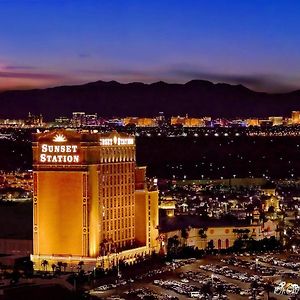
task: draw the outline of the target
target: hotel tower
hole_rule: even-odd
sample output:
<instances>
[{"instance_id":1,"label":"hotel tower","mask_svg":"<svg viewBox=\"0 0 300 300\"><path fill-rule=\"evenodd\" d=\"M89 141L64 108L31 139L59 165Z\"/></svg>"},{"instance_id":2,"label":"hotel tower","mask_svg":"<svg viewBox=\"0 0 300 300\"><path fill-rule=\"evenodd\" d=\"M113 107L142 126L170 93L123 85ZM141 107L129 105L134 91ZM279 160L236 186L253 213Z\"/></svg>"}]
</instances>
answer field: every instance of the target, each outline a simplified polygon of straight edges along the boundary
<instances>
[{"instance_id":1,"label":"hotel tower","mask_svg":"<svg viewBox=\"0 0 300 300\"><path fill-rule=\"evenodd\" d=\"M137 168L136 163L135 137L115 132L104 134L66 130L56 130L47 132L35 134L33 148L34 182L33 217L33 251L32 260L35 264L35 269L41 269L42 261L47 260L49 264L61 262L67 262L69 266L75 265L82 260L86 266L91 268L100 265L108 269L118 259L132 261L140 255L145 255L157 250L158 224L158 191L155 185L146 180L145 167Z\"/></svg>"}]
</instances>

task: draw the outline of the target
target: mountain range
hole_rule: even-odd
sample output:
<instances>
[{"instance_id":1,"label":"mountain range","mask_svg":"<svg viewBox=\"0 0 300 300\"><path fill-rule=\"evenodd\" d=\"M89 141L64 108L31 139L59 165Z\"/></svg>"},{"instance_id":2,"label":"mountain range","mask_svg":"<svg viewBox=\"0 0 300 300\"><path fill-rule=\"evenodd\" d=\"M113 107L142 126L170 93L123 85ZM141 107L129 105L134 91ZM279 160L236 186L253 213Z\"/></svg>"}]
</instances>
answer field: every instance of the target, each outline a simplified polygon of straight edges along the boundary
<instances>
[{"instance_id":1,"label":"mountain range","mask_svg":"<svg viewBox=\"0 0 300 300\"><path fill-rule=\"evenodd\" d=\"M34 114L42 114L47 121L59 116L70 116L73 111L83 111L87 113L96 113L100 116L106 117L121 116L155 116L162 110L167 116L178 115L224 117L247 117L290 116L292 110L300 110L300 90L288 93L274 94L253 91L241 85L232 85L224 83L214 83L203 80L193 80L183 84L174 84L162 82L157 82L150 84L136 82L124 84L114 81L98 81L80 85L64 86L43 89L21 90L6 91L0 93L0 101L1 105L0 118L23 118L30 112Z\"/></svg>"}]
</instances>

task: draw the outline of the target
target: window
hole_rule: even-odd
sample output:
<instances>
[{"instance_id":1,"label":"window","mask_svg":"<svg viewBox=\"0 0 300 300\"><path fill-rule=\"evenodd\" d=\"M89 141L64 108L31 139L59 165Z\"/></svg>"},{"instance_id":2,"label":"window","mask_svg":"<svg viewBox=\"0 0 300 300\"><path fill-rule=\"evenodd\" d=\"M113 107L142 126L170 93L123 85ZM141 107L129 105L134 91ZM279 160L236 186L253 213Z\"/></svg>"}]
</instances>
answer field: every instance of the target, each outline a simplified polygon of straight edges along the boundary
<instances>
[{"instance_id":1,"label":"window","mask_svg":"<svg viewBox=\"0 0 300 300\"><path fill-rule=\"evenodd\" d=\"M229 239L226 239L225 242L226 247L225 245L226 249L229 248Z\"/></svg>"},{"instance_id":2,"label":"window","mask_svg":"<svg viewBox=\"0 0 300 300\"><path fill-rule=\"evenodd\" d=\"M221 249L222 247L222 242L220 238L218 241L218 249Z\"/></svg>"}]
</instances>

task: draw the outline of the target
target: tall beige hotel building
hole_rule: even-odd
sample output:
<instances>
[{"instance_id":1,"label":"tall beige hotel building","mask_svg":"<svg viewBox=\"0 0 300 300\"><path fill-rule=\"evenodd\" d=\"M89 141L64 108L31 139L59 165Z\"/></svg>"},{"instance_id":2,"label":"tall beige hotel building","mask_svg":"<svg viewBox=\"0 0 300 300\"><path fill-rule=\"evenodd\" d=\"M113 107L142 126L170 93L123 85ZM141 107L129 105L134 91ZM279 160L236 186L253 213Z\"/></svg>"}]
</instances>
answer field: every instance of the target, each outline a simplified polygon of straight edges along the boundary
<instances>
[{"instance_id":1,"label":"tall beige hotel building","mask_svg":"<svg viewBox=\"0 0 300 300\"><path fill-rule=\"evenodd\" d=\"M158 250L158 191L156 185L146 180L146 167L136 167L136 149L134 137L128 135L115 132L105 134L64 130L54 130L35 135L33 146L34 172L33 227L33 253L31 258L34 263L35 269L42 269L41 264L45 260L50 264L61 262L66 262L70 268L83 260L85 268L92 268L99 265L107 269L121 259L127 262L133 262L139 256L146 255Z\"/></svg>"}]
</instances>

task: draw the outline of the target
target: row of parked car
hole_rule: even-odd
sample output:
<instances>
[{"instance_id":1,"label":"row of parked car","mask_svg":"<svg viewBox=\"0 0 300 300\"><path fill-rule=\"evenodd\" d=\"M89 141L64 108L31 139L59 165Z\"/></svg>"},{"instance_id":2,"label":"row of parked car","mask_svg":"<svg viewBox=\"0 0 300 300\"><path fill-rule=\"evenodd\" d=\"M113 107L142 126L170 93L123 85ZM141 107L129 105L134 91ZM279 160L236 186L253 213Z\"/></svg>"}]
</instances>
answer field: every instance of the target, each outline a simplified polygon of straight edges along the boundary
<instances>
[{"instance_id":1,"label":"row of parked car","mask_svg":"<svg viewBox=\"0 0 300 300\"><path fill-rule=\"evenodd\" d=\"M226 264L247 269L255 271L255 272L264 276L272 276L276 274L278 274L278 270L276 268L262 265L258 263L255 261L248 261L240 259L234 256L233 257L227 258L222 259L221 261Z\"/></svg>"},{"instance_id":2,"label":"row of parked car","mask_svg":"<svg viewBox=\"0 0 300 300\"><path fill-rule=\"evenodd\" d=\"M180 280L182 281L184 280L197 282L203 286L209 283L211 283L212 287L217 291L222 291L225 293L240 294L241 290L241 288L237 285L233 283L226 282L217 277L218 276L208 277L206 273L195 271L187 271L189 272L182 273L178 276L183 279Z\"/></svg>"},{"instance_id":3,"label":"row of parked car","mask_svg":"<svg viewBox=\"0 0 300 300\"><path fill-rule=\"evenodd\" d=\"M278 258L272 255L266 255L264 256L259 256L256 258L260 261L274 265L290 269L294 271L299 271L300 269L300 262L296 262L295 260L283 259Z\"/></svg>"},{"instance_id":4,"label":"row of parked car","mask_svg":"<svg viewBox=\"0 0 300 300\"><path fill-rule=\"evenodd\" d=\"M157 269L154 269L147 272L138 276L136 276L136 279L141 280L147 278L153 277L153 276L167 272L173 271L176 269L188 264L195 262L195 258L191 258L189 259L174 260L171 262L167 262L166 265Z\"/></svg>"},{"instance_id":5,"label":"row of parked car","mask_svg":"<svg viewBox=\"0 0 300 300\"><path fill-rule=\"evenodd\" d=\"M125 291L125 295L127 295L131 298L135 297L139 299L146 299L165 300L178 300L178 298L177 297L173 297L169 295L162 295L156 292L155 292L148 288L139 288L135 289L131 289L127 291Z\"/></svg>"}]
</instances>

